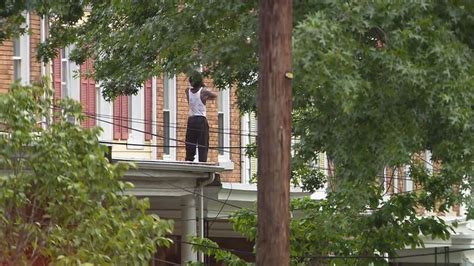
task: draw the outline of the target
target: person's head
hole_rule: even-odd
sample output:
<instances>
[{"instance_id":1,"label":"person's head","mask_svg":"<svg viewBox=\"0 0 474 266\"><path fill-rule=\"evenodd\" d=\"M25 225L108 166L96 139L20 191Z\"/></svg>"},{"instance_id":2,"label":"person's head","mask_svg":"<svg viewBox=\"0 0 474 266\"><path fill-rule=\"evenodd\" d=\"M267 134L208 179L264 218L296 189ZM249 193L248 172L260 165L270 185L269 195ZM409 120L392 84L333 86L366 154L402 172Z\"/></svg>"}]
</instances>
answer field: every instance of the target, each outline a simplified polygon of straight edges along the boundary
<instances>
[{"instance_id":1,"label":"person's head","mask_svg":"<svg viewBox=\"0 0 474 266\"><path fill-rule=\"evenodd\" d=\"M190 85L194 88L197 88L204 87L203 79L201 73L197 71L193 71L190 75L189 77L189 81Z\"/></svg>"}]
</instances>

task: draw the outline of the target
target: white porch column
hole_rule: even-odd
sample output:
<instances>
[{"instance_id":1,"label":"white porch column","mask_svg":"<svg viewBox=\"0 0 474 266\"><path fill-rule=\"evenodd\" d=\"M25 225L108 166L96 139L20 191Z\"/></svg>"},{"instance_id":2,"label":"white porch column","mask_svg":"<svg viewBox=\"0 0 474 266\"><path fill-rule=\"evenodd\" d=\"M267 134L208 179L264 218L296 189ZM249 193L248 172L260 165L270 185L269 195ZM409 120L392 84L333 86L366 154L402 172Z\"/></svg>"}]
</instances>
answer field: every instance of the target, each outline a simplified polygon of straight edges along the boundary
<instances>
[{"instance_id":1,"label":"white porch column","mask_svg":"<svg viewBox=\"0 0 474 266\"><path fill-rule=\"evenodd\" d=\"M184 265L189 261L196 262L197 260L197 254L192 251L191 245L184 243L189 241L187 236L191 235L196 236L196 208L195 199L194 195L186 195L181 197L181 218L182 228L181 241L182 239L181 246L181 264Z\"/></svg>"}]
</instances>

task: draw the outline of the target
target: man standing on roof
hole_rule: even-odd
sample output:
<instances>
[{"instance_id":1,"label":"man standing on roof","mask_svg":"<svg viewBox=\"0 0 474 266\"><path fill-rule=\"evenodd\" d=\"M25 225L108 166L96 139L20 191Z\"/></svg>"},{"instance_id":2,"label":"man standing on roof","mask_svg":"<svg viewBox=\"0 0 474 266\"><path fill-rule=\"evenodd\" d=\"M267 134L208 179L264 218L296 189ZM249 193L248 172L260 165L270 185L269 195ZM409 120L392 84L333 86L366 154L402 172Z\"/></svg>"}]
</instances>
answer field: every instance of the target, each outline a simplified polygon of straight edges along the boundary
<instances>
[{"instance_id":1,"label":"man standing on roof","mask_svg":"<svg viewBox=\"0 0 474 266\"><path fill-rule=\"evenodd\" d=\"M189 77L191 88L186 90L186 98L188 101L189 108L186 137L186 161L194 161L196 150L196 146L197 144L199 156L198 157L200 162L206 162L207 160L209 137L209 127L206 116L206 100L213 100L217 98L216 94L204 88L202 76L199 72L195 71Z\"/></svg>"}]
</instances>

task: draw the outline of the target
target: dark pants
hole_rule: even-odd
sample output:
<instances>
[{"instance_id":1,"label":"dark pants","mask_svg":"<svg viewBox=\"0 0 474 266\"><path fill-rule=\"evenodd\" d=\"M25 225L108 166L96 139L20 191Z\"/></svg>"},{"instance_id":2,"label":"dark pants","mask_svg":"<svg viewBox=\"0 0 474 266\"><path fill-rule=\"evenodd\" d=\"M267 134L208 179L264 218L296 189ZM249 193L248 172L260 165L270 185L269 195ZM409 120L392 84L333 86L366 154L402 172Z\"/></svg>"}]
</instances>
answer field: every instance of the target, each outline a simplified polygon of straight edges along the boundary
<instances>
[{"instance_id":1,"label":"dark pants","mask_svg":"<svg viewBox=\"0 0 474 266\"><path fill-rule=\"evenodd\" d=\"M202 116L192 116L188 118L186 137L186 161L194 161L196 150L196 145L198 146L199 158L199 162L206 162L207 160L208 149L209 137L209 128L208 123L206 118Z\"/></svg>"}]
</instances>

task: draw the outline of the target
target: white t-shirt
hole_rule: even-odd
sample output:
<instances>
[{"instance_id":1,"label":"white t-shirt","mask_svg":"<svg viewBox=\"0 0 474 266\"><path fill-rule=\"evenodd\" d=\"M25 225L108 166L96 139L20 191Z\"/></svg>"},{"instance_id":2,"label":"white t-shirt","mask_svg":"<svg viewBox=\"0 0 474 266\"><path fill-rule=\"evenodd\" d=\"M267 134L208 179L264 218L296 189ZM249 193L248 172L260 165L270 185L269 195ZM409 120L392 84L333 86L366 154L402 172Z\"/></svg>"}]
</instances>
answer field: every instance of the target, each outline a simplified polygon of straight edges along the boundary
<instances>
[{"instance_id":1,"label":"white t-shirt","mask_svg":"<svg viewBox=\"0 0 474 266\"><path fill-rule=\"evenodd\" d=\"M193 93L190 88L188 91L189 103L189 109L188 116L202 116L206 117L206 107L204 103L202 102L201 98L201 94L202 88L201 88L195 93Z\"/></svg>"}]
</instances>

